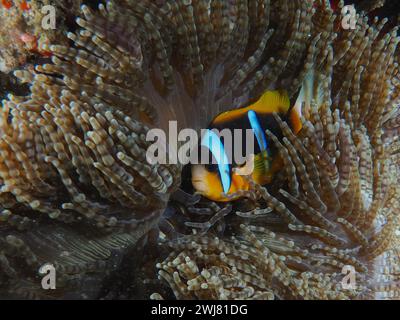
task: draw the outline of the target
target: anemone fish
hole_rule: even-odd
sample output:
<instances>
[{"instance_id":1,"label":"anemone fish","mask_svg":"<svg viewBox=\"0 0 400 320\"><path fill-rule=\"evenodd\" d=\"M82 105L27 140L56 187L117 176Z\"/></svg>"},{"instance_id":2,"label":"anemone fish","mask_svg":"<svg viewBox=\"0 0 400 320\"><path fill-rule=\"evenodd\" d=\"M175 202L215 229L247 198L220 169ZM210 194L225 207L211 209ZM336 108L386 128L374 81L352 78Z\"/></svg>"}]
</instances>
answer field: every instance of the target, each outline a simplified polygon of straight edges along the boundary
<instances>
[{"instance_id":1,"label":"anemone fish","mask_svg":"<svg viewBox=\"0 0 400 320\"><path fill-rule=\"evenodd\" d=\"M278 114L292 129L297 134L301 129L301 108L303 97L307 92L303 87L297 103L291 108L288 94L284 91L267 91L254 103L248 106L231 110L218 115L210 124L201 142L202 146L208 148L214 159L218 159L216 164L206 165L200 164L192 165L192 184L197 193L213 201L225 202L235 200L241 196L237 192L250 190L248 179L239 171L245 167L251 168L251 178L258 184L265 185L272 182L275 173L282 168L282 161L274 145L269 140L265 132L267 128L278 137L282 139L282 133L278 124L274 117L274 113ZM254 155L246 155L247 160L244 166L240 167L233 163L229 165L224 144L217 135L212 133L214 128L220 131L226 129L232 130L237 129L252 129L255 137ZM246 141L242 141L244 146Z\"/></svg>"}]
</instances>

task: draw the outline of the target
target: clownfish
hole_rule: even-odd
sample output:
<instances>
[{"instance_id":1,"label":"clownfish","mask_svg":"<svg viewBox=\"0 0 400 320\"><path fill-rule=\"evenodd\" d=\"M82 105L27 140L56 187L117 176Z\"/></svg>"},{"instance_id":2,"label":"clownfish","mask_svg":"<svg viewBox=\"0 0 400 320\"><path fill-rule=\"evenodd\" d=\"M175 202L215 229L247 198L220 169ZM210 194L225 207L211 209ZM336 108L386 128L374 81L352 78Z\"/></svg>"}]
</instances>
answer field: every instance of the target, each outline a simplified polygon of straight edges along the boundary
<instances>
[{"instance_id":1,"label":"clownfish","mask_svg":"<svg viewBox=\"0 0 400 320\"><path fill-rule=\"evenodd\" d=\"M272 182L274 176L282 167L282 161L274 145L266 135L265 131L268 129L280 139L282 138L282 132L273 114L276 113L290 126L294 133L298 133L301 129L301 109L306 93L305 88L303 88L295 105L291 108L290 100L286 91L267 91L254 103L249 106L235 109L222 113L212 120L201 140L201 146L206 147L217 161L217 164L206 165L200 164L192 165L191 172L192 185L197 193L213 201L224 202L235 200L240 197L237 193L241 191L246 191L250 189L249 183L246 177L240 171L249 167L253 181L261 185L265 185ZM230 130L239 129L253 129L255 145L254 155L246 155L246 164L241 167L235 164L228 164L224 143L218 135L214 133L213 129L220 131L226 129Z\"/></svg>"}]
</instances>

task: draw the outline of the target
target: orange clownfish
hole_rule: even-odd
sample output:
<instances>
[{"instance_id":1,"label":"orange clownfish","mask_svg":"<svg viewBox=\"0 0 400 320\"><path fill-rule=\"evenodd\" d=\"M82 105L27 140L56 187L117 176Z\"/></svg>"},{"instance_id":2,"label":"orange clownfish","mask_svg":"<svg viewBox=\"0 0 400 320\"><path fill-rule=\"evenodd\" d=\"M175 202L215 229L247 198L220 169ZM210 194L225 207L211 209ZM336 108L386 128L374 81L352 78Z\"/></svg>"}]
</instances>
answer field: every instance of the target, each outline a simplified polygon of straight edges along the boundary
<instances>
[{"instance_id":1,"label":"orange clownfish","mask_svg":"<svg viewBox=\"0 0 400 320\"><path fill-rule=\"evenodd\" d=\"M192 184L197 193L213 201L226 202L239 198L236 192L249 190L250 186L243 174L247 168L251 168L249 174L256 183L263 185L271 183L274 175L282 166L282 162L275 147L265 134L266 128L274 133L278 138L282 138L282 133L279 125L272 114L277 113L292 129L296 133L301 130L301 103L297 103L294 107L290 109L290 101L286 91L266 91L257 102L246 107L231 110L218 115L211 123L202 138L201 145L209 150L215 161L210 165L197 164L192 166ZM223 142L213 129L222 130L249 129L253 131L255 139L254 155L246 155L246 164L241 167L234 163L230 164L225 151L226 147ZM243 141L243 146L247 141Z\"/></svg>"}]
</instances>

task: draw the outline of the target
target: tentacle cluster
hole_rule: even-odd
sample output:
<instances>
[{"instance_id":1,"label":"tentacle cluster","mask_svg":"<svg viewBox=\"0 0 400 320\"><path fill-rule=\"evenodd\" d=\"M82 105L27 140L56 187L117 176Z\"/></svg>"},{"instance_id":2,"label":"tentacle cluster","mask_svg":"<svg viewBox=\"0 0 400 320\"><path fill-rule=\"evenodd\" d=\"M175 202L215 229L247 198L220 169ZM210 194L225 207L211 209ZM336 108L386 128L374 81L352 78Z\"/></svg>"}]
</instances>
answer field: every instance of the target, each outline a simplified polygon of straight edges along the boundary
<instances>
[{"instance_id":1,"label":"tentacle cluster","mask_svg":"<svg viewBox=\"0 0 400 320\"><path fill-rule=\"evenodd\" d=\"M303 18L308 14L314 25L311 30L317 33L305 59L303 72L315 71L315 84L309 91L310 99L303 104L302 131L297 135L276 115L284 136L280 141L270 130L266 132L277 148L284 163L284 170L274 183L266 187L256 185L244 196L257 199L255 209L249 212L237 211L238 218L226 219L227 230L222 236L216 229L205 236L189 235L167 241L167 245L174 250L165 261L159 264L159 277L168 283L177 298L230 298L358 299L363 298L395 298L399 296L397 273L392 271L398 269L399 204L398 171L397 134L398 100L397 28L386 34L382 32L385 22L376 20L369 24L365 14L358 14L357 30L337 30L341 17L317 2L317 10L309 12L298 8ZM346 288L344 269L347 265L355 269L355 286Z\"/></svg>"}]
</instances>

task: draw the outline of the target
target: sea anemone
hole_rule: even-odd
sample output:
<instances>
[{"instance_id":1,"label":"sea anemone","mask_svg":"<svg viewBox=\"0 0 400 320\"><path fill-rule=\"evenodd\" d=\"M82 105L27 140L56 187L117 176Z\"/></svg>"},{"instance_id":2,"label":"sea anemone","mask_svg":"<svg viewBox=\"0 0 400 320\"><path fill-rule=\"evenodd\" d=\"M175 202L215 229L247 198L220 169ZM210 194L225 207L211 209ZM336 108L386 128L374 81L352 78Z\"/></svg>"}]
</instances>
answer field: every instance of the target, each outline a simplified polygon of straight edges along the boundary
<instances>
[{"instance_id":1,"label":"sea anemone","mask_svg":"<svg viewBox=\"0 0 400 320\"><path fill-rule=\"evenodd\" d=\"M0 228L0 295L12 294L27 297L98 297L105 276L118 269L120 260L140 244L145 246L150 231L160 229L157 248L168 257L158 257L159 279L171 288L172 296L181 299L274 299L349 299L398 297L399 249L398 133L400 129L397 29L385 30L386 20L368 20L367 11L357 13L355 29L343 29L342 2L336 12L327 1L251 0L177 1L109 1L95 10L82 6L83 16L76 20L81 30L67 35L72 45L45 45L40 49L51 52L53 62L14 73L20 80L30 84L31 92L27 97L10 96L3 104L1 116L0 161L1 203ZM145 156L149 144L145 136L151 128L167 129L169 121L177 119L179 128L203 129L218 113L253 102L266 90L285 88L294 101L303 87L309 96L303 106L302 131L297 135L276 115L284 136L281 140L268 131L284 162L284 169L269 186L261 186L249 181L252 188L231 204L223 205L188 194L192 191L180 182L186 177L179 164L149 164ZM53 263L61 275L60 288L53 293L41 291L37 271L44 263ZM355 283L344 283L346 266L353 267ZM310 74L315 78L313 88L304 88Z\"/></svg>"}]
</instances>

